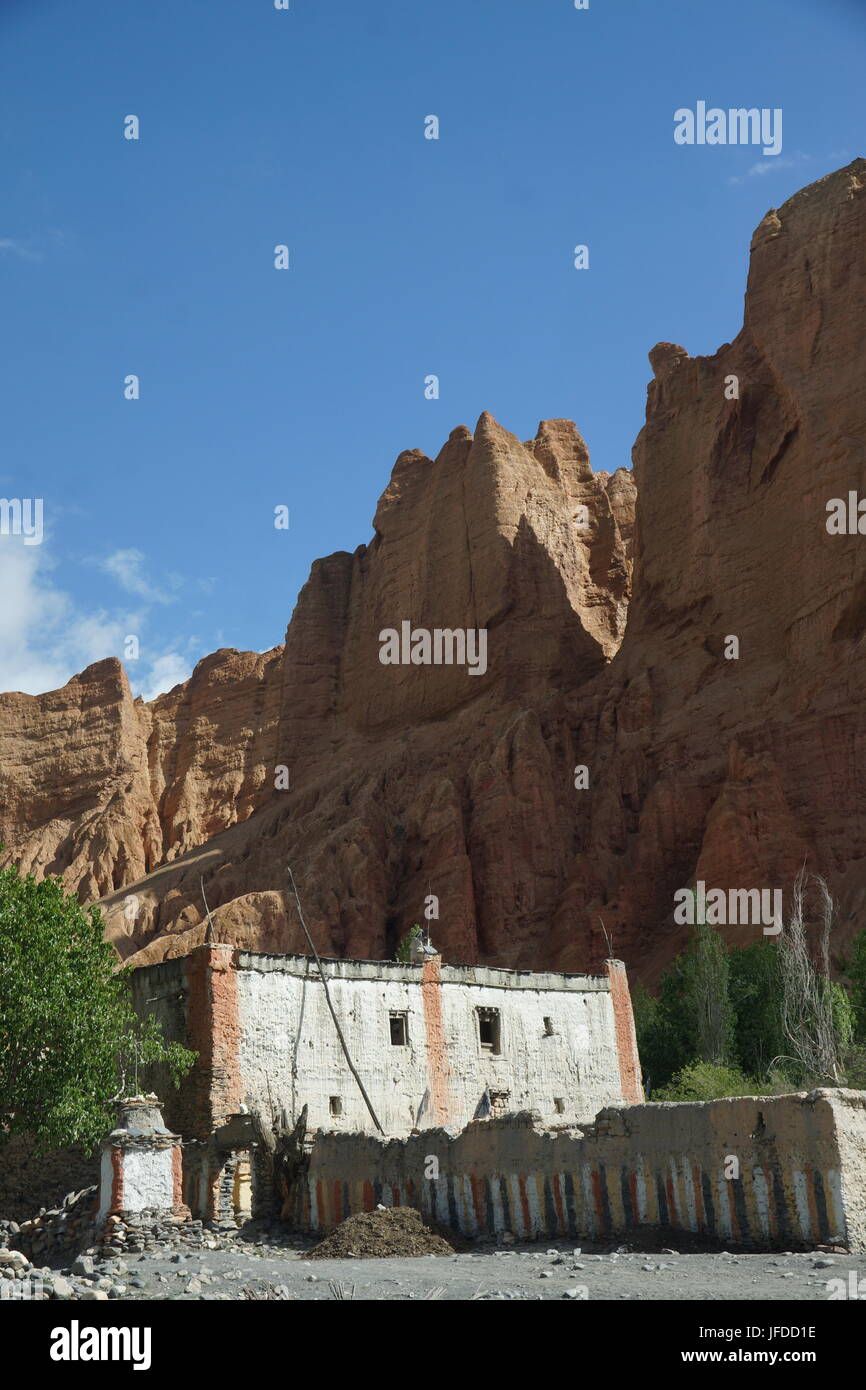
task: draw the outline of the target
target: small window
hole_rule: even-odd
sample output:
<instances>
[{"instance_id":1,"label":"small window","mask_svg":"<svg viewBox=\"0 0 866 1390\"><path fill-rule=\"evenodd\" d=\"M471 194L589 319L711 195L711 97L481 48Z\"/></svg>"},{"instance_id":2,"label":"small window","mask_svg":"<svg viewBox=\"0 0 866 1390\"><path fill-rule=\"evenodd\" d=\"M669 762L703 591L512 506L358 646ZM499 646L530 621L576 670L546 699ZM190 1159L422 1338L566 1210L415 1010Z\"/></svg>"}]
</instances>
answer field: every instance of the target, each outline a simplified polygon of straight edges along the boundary
<instances>
[{"instance_id":1,"label":"small window","mask_svg":"<svg viewBox=\"0 0 866 1390\"><path fill-rule=\"evenodd\" d=\"M477 1009L479 1039L481 1050L495 1054L501 1054L501 1039L500 1016L499 1011L494 1009Z\"/></svg>"},{"instance_id":2,"label":"small window","mask_svg":"<svg viewBox=\"0 0 866 1390\"><path fill-rule=\"evenodd\" d=\"M329 1105L330 1115L334 1117L342 1115L342 1101L340 1096L331 1096L329 1099Z\"/></svg>"},{"instance_id":3,"label":"small window","mask_svg":"<svg viewBox=\"0 0 866 1390\"><path fill-rule=\"evenodd\" d=\"M565 1102L564 1098L554 1098L554 1109L557 1114L563 1114L565 1110Z\"/></svg>"},{"instance_id":4,"label":"small window","mask_svg":"<svg viewBox=\"0 0 866 1390\"><path fill-rule=\"evenodd\" d=\"M408 1046L408 1019L406 1013L392 1012L389 1017L390 1035L391 1046Z\"/></svg>"},{"instance_id":5,"label":"small window","mask_svg":"<svg viewBox=\"0 0 866 1390\"><path fill-rule=\"evenodd\" d=\"M543 1020L544 1034L546 1036L553 1036L554 1030L552 1018L545 1016Z\"/></svg>"}]
</instances>

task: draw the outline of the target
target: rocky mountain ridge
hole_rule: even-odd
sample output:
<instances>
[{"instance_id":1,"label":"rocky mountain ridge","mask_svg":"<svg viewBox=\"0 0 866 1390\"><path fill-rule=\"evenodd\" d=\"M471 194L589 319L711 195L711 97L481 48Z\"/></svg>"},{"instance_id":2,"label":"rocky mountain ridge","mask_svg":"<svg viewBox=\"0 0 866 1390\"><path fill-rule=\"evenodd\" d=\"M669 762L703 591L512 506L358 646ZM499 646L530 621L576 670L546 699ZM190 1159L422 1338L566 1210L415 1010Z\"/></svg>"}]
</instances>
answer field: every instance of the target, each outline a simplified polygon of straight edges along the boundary
<instances>
[{"instance_id":1,"label":"rocky mountain ridge","mask_svg":"<svg viewBox=\"0 0 866 1390\"><path fill-rule=\"evenodd\" d=\"M111 938L124 958L142 962L186 951L203 937L202 877L221 936L258 950L302 950L304 942L286 891L286 863L292 863L317 946L324 954L387 956L432 893L440 903L433 936L447 958L524 968L597 969L611 935L615 951L651 980L683 939L672 920L673 892L698 878L719 887L788 887L802 862L826 873L839 900L843 934L866 924L863 674L866 582L862 537L827 532L827 501L866 489L866 160L856 160L767 214L753 237L743 330L710 358L664 343L652 349L646 423L634 448L634 472L593 473L583 440L570 421L548 421L524 444L488 416L454 431L434 462L416 451L400 454L376 512L371 544L315 562L281 646L263 654L219 651L201 661L189 681L148 705L132 699L121 663L108 659L46 696L0 695L0 837L26 870L57 873L86 900L102 900ZM406 622L423 629L487 630L488 669L473 677L462 665L382 665L380 633ZM754 927L735 927L731 940L754 940Z\"/></svg>"}]
</instances>

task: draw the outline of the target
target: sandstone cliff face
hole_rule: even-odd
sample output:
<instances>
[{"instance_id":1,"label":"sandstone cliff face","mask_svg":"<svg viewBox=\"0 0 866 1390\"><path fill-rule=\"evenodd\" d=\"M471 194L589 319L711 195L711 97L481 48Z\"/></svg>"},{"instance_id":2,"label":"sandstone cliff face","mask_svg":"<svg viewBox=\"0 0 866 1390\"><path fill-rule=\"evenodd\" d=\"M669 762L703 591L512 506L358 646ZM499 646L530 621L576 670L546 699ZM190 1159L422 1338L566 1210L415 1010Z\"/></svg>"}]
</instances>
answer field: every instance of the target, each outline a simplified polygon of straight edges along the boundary
<instances>
[{"instance_id":1,"label":"sandstone cliff face","mask_svg":"<svg viewBox=\"0 0 866 1390\"><path fill-rule=\"evenodd\" d=\"M451 959L508 958L536 943L551 918L575 845L559 828L568 817L568 776L553 762L536 709L561 687L575 688L603 669L623 638L630 587L634 492L630 472L593 475L584 442L570 421L546 421L525 445L484 414L473 433L460 426L434 462L415 451L400 455L376 512L372 544L316 562L289 626L285 647L265 654L220 652L200 663L190 680L148 706L133 700L118 662L99 663L60 691L42 697L0 696L2 835L27 870L58 873L85 898L103 897L111 936L125 956L145 952L141 959L189 949L202 934L201 877L221 934L246 945L279 951L305 945L286 895L286 863L291 862L303 887L307 918L323 951L380 957L421 913L428 890L441 898L439 938ZM383 665L380 634L405 623L415 629L486 630L486 662L471 676L466 665Z\"/></svg>"},{"instance_id":2,"label":"sandstone cliff face","mask_svg":"<svg viewBox=\"0 0 866 1390\"><path fill-rule=\"evenodd\" d=\"M695 877L718 887L772 886L787 890L802 862L829 875L846 927L864 926L866 791L863 784L866 581L865 537L828 535L826 503L853 490L866 496L866 254L866 161L856 160L767 215L753 238L743 331L710 358L691 358L679 347L661 343L653 352L646 424L634 449L634 467L639 499L633 600L625 640L615 660L592 690L569 702L596 775L592 803L583 808L582 847L548 947L552 959L568 969L584 957L594 918L603 917L620 951L653 975L670 956L680 934L671 928L672 893ZM725 660L726 638L739 639L739 660ZM740 945L756 937L753 928L728 932ZM725 382L739 378L739 399L726 399Z\"/></svg>"},{"instance_id":3,"label":"sandstone cliff face","mask_svg":"<svg viewBox=\"0 0 866 1390\"><path fill-rule=\"evenodd\" d=\"M263 655L222 651L200 663L190 681L148 706L132 700L120 664L104 661L49 696L0 695L0 836L29 869L61 873L83 898L103 897L111 936L124 956L140 962L186 951L202 937L201 877L221 936L258 950L305 949L286 889L285 863L292 863L316 943L324 953L381 957L420 915L428 892L440 899L434 937L449 959L525 967L596 968L606 952L602 924L630 965L651 979L681 943L672 921L673 893L697 877L716 887L787 887L803 860L828 874L848 931L866 924L863 674L866 595L865 538L827 534L827 500L866 490L866 162L858 160L768 214L754 236L743 332L708 359L667 343L653 349L646 424L634 449L634 473L593 474L580 436L568 421L548 421L523 445L484 414L474 431L456 429L434 462L415 451L400 455L376 513L372 543L315 563L281 647ZM487 628L488 671L475 677L459 666L383 666L378 634L407 620L416 628ZM574 788L574 767L589 768L589 789ZM275 789L277 767L289 769L290 790ZM735 928L731 940L754 940L754 928Z\"/></svg>"},{"instance_id":4,"label":"sandstone cliff face","mask_svg":"<svg viewBox=\"0 0 866 1390\"><path fill-rule=\"evenodd\" d=\"M221 651L200 662L190 680L149 705L133 699L124 670L115 658L96 663L61 689L42 696L0 695L0 839L25 871L58 874L85 900L98 898L138 878L250 814L266 799L272 782L265 773L274 751L279 703L278 650L264 655Z\"/></svg>"}]
</instances>

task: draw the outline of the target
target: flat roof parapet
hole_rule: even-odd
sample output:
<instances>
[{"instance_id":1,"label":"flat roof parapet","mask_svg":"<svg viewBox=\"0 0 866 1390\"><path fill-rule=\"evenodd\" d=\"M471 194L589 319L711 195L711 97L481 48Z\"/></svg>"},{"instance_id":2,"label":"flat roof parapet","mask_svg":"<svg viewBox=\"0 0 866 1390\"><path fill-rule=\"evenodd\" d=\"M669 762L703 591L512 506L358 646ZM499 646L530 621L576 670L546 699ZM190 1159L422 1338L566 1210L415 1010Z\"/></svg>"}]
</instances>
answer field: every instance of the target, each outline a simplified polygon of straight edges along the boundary
<instances>
[{"instance_id":1,"label":"flat roof parapet","mask_svg":"<svg viewBox=\"0 0 866 1390\"><path fill-rule=\"evenodd\" d=\"M545 971L537 972L476 965L444 964L439 968L442 983L540 991L604 992L610 989L608 977ZM321 957L322 970L329 979L403 980L407 983L419 983L424 965L382 960L355 960ZM315 977L319 973L313 956L261 953L242 950L237 953L239 969L266 973L277 972Z\"/></svg>"},{"instance_id":2,"label":"flat roof parapet","mask_svg":"<svg viewBox=\"0 0 866 1390\"><path fill-rule=\"evenodd\" d=\"M611 991L608 975L597 975L521 970L465 964L441 964L440 979L443 984L535 991L554 991L584 993ZM409 984L421 982L424 966L386 960L362 960L321 957L322 969L329 980L401 981ZM315 981L319 975L314 957L300 954L262 953L242 949L235 952L239 970L263 974L282 973ZM185 964L188 957L174 957L167 960L139 967L133 971L133 978L142 983L149 979L165 987L183 989L185 982Z\"/></svg>"}]
</instances>

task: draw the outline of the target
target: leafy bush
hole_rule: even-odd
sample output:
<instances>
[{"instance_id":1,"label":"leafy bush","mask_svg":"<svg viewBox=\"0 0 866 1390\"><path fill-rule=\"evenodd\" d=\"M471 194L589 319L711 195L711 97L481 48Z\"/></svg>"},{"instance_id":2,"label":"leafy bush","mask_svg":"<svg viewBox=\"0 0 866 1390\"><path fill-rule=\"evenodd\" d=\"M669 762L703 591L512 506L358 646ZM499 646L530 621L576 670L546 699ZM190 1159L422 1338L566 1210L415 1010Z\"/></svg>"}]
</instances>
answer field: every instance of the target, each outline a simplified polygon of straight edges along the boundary
<instances>
[{"instance_id":1,"label":"leafy bush","mask_svg":"<svg viewBox=\"0 0 866 1390\"><path fill-rule=\"evenodd\" d=\"M412 957L412 951L415 941L423 936L422 928L416 924L410 930L399 943L396 953L396 960L401 963L411 963Z\"/></svg>"},{"instance_id":2,"label":"leafy bush","mask_svg":"<svg viewBox=\"0 0 866 1390\"><path fill-rule=\"evenodd\" d=\"M699 1061L690 1064L680 1070L668 1085L653 1093L652 1101L706 1101L727 1097L763 1094L759 1086L736 1066Z\"/></svg>"}]
</instances>

